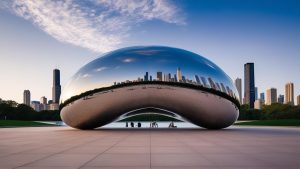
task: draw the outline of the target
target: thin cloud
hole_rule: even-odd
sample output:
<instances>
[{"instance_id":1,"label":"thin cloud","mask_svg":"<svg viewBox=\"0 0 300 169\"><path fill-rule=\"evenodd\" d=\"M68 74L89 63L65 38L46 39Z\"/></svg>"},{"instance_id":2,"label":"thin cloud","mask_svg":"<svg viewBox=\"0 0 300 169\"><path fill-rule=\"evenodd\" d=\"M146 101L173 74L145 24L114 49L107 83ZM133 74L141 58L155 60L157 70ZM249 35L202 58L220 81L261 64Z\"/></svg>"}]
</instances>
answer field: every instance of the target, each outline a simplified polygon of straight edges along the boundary
<instances>
[{"instance_id":1,"label":"thin cloud","mask_svg":"<svg viewBox=\"0 0 300 169\"><path fill-rule=\"evenodd\" d=\"M179 9L171 1L165 0L89 0L85 1L75 0L8 0L0 2L0 7L8 9L17 15L32 22L38 27L56 39L62 42L71 44L92 50L93 51L103 53L114 49L123 43L124 39L128 37L132 26L138 23L150 20L160 20L164 22L181 25L186 23L179 13Z\"/></svg>"}]
</instances>

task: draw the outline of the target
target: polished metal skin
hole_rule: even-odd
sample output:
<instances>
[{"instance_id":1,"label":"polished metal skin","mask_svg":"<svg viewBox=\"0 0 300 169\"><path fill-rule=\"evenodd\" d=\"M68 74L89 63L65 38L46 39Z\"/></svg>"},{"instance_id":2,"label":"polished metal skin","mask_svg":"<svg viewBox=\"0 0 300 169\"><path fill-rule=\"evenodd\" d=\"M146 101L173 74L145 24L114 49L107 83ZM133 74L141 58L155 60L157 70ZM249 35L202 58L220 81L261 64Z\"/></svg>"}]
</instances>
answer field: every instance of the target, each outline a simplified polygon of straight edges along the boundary
<instances>
[{"instance_id":1,"label":"polished metal skin","mask_svg":"<svg viewBox=\"0 0 300 169\"><path fill-rule=\"evenodd\" d=\"M133 47L117 50L104 55L82 67L73 77L66 87L63 90L61 101L62 105L61 116L62 120L68 125L75 128L84 129L91 129L100 127L115 120L119 120L127 117L135 113L137 114L155 110L160 113L189 121L199 126L211 129L218 129L227 127L233 124L237 119L239 112L238 105L231 99L238 100L238 96L237 91L231 80L220 68L210 61L199 55L185 50L175 48L155 46L148 47ZM94 89L100 89L93 92Z\"/></svg>"}]
</instances>

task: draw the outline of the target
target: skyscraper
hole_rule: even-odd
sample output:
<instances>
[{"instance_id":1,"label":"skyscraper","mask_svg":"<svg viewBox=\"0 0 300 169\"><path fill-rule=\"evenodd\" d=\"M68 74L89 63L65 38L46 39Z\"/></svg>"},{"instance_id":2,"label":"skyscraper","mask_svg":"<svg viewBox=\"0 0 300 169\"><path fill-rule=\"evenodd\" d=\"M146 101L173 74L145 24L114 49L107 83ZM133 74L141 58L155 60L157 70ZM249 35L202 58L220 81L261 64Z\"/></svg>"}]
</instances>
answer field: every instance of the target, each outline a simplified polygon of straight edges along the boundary
<instances>
[{"instance_id":1,"label":"skyscraper","mask_svg":"<svg viewBox=\"0 0 300 169\"><path fill-rule=\"evenodd\" d=\"M59 103L60 96L61 92L60 77L60 70L56 69L54 69L53 72L53 82L52 93L52 97L53 103Z\"/></svg>"},{"instance_id":2,"label":"skyscraper","mask_svg":"<svg viewBox=\"0 0 300 169\"><path fill-rule=\"evenodd\" d=\"M254 63L246 63L244 66L244 98L245 104L249 104L250 109L251 108L254 108L255 96L255 85L254 68Z\"/></svg>"},{"instance_id":3,"label":"skyscraper","mask_svg":"<svg viewBox=\"0 0 300 169\"><path fill-rule=\"evenodd\" d=\"M47 104L47 99L44 95L42 98L41 96L40 103L43 104Z\"/></svg>"},{"instance_id":4,"label":"skyscraper","mask_svg":"<svg viewBox=\"0 0 300 169\"><path fill-rule=\"evenodd\" d=\"M26 106L30 106L31 102L31 95L29 90L24 90L23 95L23 104L28 105Z\"/></svg>"},{"instance_id":5,"label":"skyscraper","mask_svg":"<svg viewBox=\"0 0 300 169\"><path fill-rule=\"evenodd\" d=\"M263 104L265 101L265 94L264 93L260 93L260 99L262 102Z\"/></svg>"},{"instance_id":6,"label":"skyscraper","mask_svg":"<svg viewBox=\"0 0 300 169\"><path fill-rule=\"evenodd\" d=\"M266 105L271 105L272 103L276 103L277 101L277 89L275 88L271 88L267 90L266 93Z\"/></svg>"},{"instance_id":7,"label":"skyscraper","mask_svg":"<svg viewBox=\"0 0 300 169\"><path fill-rule=\"evenodd\" d=\"M281 95L281 93L278 97L278 103L283 104L285 99L284 100L284 95Z\"/></svg>"},{"instance_id":8,"label":"skyscraper","mask_svg":"<svg viewBox=\"0 0 300 169\"><path fill-rule=\"evenodd\" d=\"M255 100L259 99L258 98L258 87L255 87Z\"/></svg>"},{"instance_id":9,"label":"skyscraper","mask_svg":"<svg viewBox=\"0 0 300 169\"><path fill-rule=\"evenodd\" d=\"M182 77L182 73L179 67L177 69L177 81L180 82L183 80Z\"/></svg>"},{"instance_id":10,"label":"skyscraper","mask_svg":"<svg viewBox=\"0 0 300 169\"><path fill-rule=\"evenodd\" d=\"M291 81L289 84L288 82L285 86L285 102L283 103L287 104L294 105L294 85Z\"/></svg>"},{"instance_id":11,"label":"skyscraper","mask_svg":"<svg viewBox=\"0 0 300 169\"><path fill-rule=\"evenodd\" d=\"M297 98L297 105L300 106L300 95L298 95Z\"/></svg>"},{"instance_id":12,"label":"skyscraper","mask_svg":"<svg viewBox=\"0 0 300 169\"><path fill-rule=\"evenodd\" d=\"M236 78L235 81L235 85L237 89L239 96L240 100L239 100L241 104L242 102L242 80L240 78Z\"/></svg>"}]
</instances>

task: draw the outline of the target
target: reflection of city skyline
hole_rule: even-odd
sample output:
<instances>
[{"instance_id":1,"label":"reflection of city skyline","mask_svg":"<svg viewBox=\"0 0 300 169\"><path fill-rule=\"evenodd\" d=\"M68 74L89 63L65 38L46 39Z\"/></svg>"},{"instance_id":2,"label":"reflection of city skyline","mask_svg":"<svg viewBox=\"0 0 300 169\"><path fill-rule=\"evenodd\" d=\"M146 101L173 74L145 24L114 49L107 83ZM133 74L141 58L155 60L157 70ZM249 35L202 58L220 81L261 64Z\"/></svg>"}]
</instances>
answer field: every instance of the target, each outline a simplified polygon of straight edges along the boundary
<instances>
[{"instance_id":1,"label":"reflection of city skyline","mask_svg":"<svg viewBox=\"0 0 300 169\"><path fill-rule=\"evenodd\" d=\"M147 72L142 76L144 77L138 77L137 79L133 80L127 80L120 82L114 82L113 86L114 85L117 85L126 83L130 83L148 81L159 81L170 82L187 83L213 89L219 91L220 91L229 95L232 97L237 98L233 91L230 87L226 86L221 82L221 83L216 82L210 77L205 78L205 77L197 75L194 75L194 80L189 79L185 76L183 75L181 70L178 66L176 73L172 74L173 73L164 73L161 71L156 72L156 78L155 78Z\"/></svg>"}]
</instances>

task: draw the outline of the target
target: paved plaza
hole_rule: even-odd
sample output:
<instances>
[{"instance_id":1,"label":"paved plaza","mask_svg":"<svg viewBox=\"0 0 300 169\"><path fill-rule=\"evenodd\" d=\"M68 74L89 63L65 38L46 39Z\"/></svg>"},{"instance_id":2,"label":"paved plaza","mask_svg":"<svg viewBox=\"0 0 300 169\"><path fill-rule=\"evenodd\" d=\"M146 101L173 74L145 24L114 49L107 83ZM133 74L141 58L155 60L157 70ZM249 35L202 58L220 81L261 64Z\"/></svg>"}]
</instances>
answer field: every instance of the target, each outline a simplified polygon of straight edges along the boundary
<instances>
[{"instance_id":1,"label":"paved plaza","mask_svg":"<svg viewBox=\"0 0 300 169\"><path fill-rule=\"evenodd\" d=\"M147 169L151 168L160 169L183 169L188 168L203 169L239 169L243 168L250 169L300 169L300 128L276 127L233 127L221 130L189 129L103 129L83 131L74 129L67 127L33 127L31 128L0 128L0 169L12 168L27 169L50 169L54 168L65 169L81 168L86 169L94 169L98 168L113 169L125 168L130 169Z\"/></svg>"}]
</instances>

